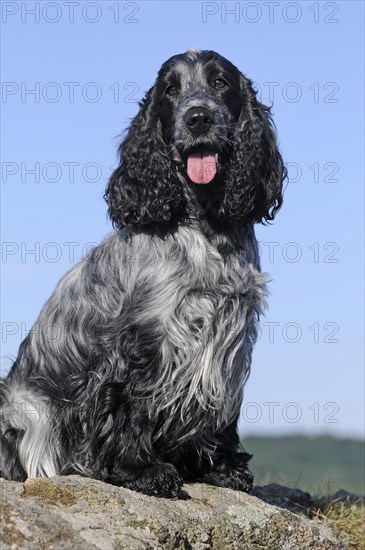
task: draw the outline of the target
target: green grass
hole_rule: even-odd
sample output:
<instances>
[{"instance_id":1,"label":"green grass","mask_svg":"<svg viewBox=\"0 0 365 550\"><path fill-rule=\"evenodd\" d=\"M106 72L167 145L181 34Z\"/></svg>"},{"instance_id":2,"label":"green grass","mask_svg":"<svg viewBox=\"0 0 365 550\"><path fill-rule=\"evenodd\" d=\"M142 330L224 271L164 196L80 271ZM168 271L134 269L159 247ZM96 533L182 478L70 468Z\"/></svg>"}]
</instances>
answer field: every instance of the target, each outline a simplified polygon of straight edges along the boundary
<instances>
[{"instance_id":1,"label":"green grass","mask_svg":"<svg viewBox=\"0 0 365 550\"><path fill-rule=\"evenodd\" d=\"M243 445L246 450L254 455L249 465L255 475L257 486L272 482L301 489L309 493L316 498L333 495L338 489L344 489L350 492L361 495L365 494L364 471L365 456L363 442L351 439L336 439L326 435L312 438L303 436L265 437L249 437L242 440Z\"/></svg>"},{"instance_id":2,"label":"green grass","mask_svg":"<svg viewBox=\"0 0 365 550\"><path fill-rule=\"evenodd\" d=\"M316 512L314 517L321 521L326 523L329 527L338 532L341 537L348 545L350 549L365 550L365 530L364 526L365 514L365 507L363 501L353 502L347 502L332 500L330 499L325 506L319 507Z\"/></svg>"}]
</instances>

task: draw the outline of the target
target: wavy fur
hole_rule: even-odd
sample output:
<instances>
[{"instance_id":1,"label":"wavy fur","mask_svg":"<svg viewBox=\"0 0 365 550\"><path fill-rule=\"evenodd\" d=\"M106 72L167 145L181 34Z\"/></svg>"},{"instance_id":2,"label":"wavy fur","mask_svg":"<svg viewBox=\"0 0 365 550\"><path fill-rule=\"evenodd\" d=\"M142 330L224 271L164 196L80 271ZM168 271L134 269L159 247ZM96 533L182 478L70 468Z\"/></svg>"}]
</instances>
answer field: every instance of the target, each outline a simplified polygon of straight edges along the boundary
<instances>
[{"instance_id":1,"label":"wavy fur","mask_svg":"<svg viewBox=\"0 0 365 550\"><path fill-rule=\"evenodd\" d=\"M246 464L251 456L240 449L237 426L244 384L249 374L259 315L265 306L266 280L260 269L253 222L272 220L282 203L282 184L285 173L268 109L258 102L250 82L229 62L214 52L193 50L169 59L161 68L156 83L147 94L120 147L120 163L110 179L105 196L115 231L62 278L24 342L8 377L0 383L0 475L9 479L79 473L156 496L177 497L183 480L196 480L247 491L254 480ZM209 185L194 184L188 176L186 163L190 154L207 150L215 153L217 174Z\"/></svg>"}]
</instances>

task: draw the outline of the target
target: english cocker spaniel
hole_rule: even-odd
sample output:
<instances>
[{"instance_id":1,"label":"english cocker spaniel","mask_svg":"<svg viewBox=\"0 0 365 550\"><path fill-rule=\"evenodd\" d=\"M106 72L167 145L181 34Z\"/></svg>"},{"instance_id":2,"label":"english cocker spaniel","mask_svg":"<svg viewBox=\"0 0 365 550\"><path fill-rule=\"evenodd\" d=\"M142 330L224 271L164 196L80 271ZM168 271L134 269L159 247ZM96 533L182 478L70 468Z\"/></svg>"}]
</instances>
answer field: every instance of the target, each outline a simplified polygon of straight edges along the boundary
<instances>
[{"instance_id":1,"label":"english cocker spaniel","mask_svg":"<svg viewBox=\"0 0 365 550\"><path fill-rule=\"evenodd\" d=\"M120 164L110 178L105 196L115 231L64 276L45 305L31 332L21 344L18 356L7 378L0 382L0 476L21 481L28 477L80 474L152 495L178 497L183 480L193 480L244 491L250 490L254 479L247 466L250 456L240 448L237 426L244 384L248 376L259 315L265 305L265 276L261 273L253 223L272 220L282 204L282 186L286 173L278 147L268 108L258 101L251 82L232 63L213 51L190 50L167 60L161 67L155 85L147 92L120 148Z\"/></svg>"}]
</instances>

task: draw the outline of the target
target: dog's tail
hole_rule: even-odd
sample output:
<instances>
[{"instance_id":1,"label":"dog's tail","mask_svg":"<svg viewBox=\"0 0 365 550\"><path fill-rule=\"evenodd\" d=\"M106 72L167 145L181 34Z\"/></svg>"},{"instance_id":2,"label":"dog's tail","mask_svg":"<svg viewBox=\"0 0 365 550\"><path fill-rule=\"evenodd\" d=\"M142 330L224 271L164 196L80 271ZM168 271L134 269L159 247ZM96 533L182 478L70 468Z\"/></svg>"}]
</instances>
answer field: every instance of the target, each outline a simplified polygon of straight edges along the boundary
<instances>
[{"instance_id":1,"label":"dog's tail","mask_svg":"<svg viewBox=\"0 0 365 550\"><path fill-rule=\"evenodd\" d=\"M57 442L55 417L49 402L45 397L26 387L0 378L0 477L23 482L28 477L50 477L59 474L59 455Z\"/></svg>"}]
</instances>

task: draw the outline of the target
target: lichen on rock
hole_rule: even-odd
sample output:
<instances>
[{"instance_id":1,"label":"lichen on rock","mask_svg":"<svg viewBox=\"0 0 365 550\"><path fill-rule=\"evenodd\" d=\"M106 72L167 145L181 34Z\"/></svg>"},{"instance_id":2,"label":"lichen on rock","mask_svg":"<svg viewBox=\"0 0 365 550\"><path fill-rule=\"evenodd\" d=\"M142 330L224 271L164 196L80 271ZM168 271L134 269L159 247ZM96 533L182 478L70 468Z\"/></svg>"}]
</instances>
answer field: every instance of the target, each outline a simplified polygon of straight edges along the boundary
<instances>
[{"instance_id":1,"label":"lichen on rock","mask_svg":"<svg viewBox=\"0 0 365 550\"><path fill-rule=\"evenodd\" d=\"M311 549L321 550L346 549L346 543L323 523L313 521L305 514L311 497L306 493L276 485L257 488L249 495L241 492L200 484L184 485L182 498L178 500L159 499L79 476L30 479L23 483L0 480L1 498L0 550L18 549L89 550L170 550L174 549L209 550L235 550L268 549L272 550Z\"/></svg>"}]
</instances>

